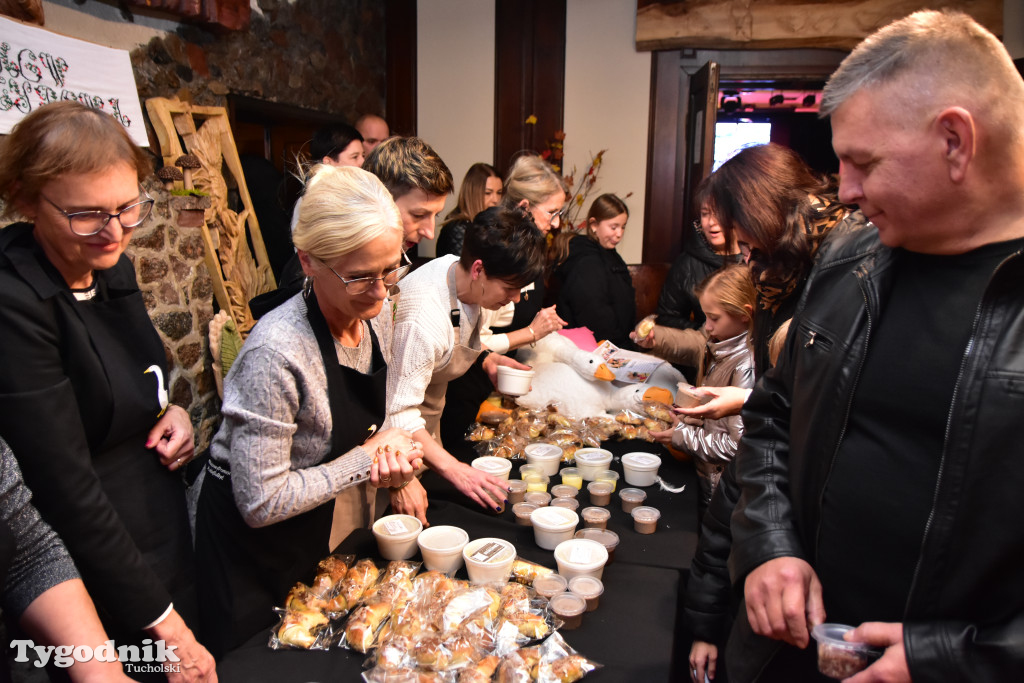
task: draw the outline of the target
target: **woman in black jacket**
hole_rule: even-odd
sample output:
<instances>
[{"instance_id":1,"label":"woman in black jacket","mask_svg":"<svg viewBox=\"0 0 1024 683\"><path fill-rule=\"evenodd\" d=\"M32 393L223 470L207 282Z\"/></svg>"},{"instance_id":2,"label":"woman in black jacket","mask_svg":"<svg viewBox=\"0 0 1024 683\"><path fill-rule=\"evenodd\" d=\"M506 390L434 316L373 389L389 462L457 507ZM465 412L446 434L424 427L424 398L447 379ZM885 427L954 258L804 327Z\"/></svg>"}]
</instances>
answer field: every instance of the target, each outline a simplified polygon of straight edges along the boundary
<instances>
[{"instance_id":1,"label":"woman in black jacket","mask_svg":"<svg viewBox=\"0 0 1024 683\"><path fill-rule=\"evenodd\" d=\"M555 273L562 283L559 292L557 308L559 316L567 322L569 327L588 327L598 340L608 340L620 347L633 348L629 334L636 322L635 293L627 266L615 248L622 238L629 215L627 205L614 194L603 194L594 201L588 213L585 233L573 237L569 244L569 254L565 261L556 268Z\"/></svg>"},{"instance_id":2,"label":"woman in black jacket","mask_svg":"<svg viewBox=\"0 0 1024 683\"><path fill-rule=\"evenodd\" d=\"M473 218L480 212L500 203L503 195L503 180L492 165L479 162L472 165L466 173L460 189L456 206L448 215L437 237L436 256L453 255L460 256L467 228L471 226Z\"/></svg>"}]
</instances>

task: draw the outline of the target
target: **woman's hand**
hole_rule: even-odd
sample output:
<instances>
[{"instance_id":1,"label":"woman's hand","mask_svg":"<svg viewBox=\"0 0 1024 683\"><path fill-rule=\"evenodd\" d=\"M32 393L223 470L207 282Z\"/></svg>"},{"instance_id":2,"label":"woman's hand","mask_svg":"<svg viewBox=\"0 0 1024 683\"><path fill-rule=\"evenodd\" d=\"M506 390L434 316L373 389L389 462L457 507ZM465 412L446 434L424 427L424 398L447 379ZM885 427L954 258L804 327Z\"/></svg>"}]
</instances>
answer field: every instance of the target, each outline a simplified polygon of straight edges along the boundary
<instances>
[{"instance_id":1,"label":"woman's hand","mask_svg":"<svg viewBox=\"0 0 1024 683\"><path fill-rule=\"evenodd\" d=\"M645 338L640 338L637 334L635 330L630 332L629 335L630 339L635 342L639 348L652 349L655 345L655 328L652 328L651 332Z\"/></svg>"},{"instance_id":2,"label":"woman's hand","mask_svg":"<svg viewBox=\"0 0 1024 683\"><path fill-rule=\"evenodd\" d=\"M751 390L737 387L700 387L692 389L696 393L714 397L708 403L691 408L673 408L674 412L691 418L710 419L717 419L739 414L746 400L750 396Z\"/></svg>"},{"instance_id":3,"label":"woman's hand","mask_svg":"<svg viewBox=\"0 0 1024 683\"><path fill-rule=\"evenodd\" d=\"M555 305L547 308L542 308L536 315L527 328L532 331L534 337L534 341L540 340L553 332L560 330L566 326L567 322L562 319L557 315Z\"/></svg>"},{"instance_id":4,"label":"woman's hand","mask_svg":"<svg viewBox=\"0 0 1024 683\"><path fill-rule=\"evenodd\" d=\"M715 676L718 651L716 646L707 642L696 640L692 643L689 659L691 670L691 679L696 683L704 683L706 673L707 678L713 680Z\"/></svg>"},{"instance_id":5,"label":"woman's hand","mask_svg":"<svg viewBox=\"0 0 1024 683\"><path fill-rule=\"evenodd\" d=\"M164 640L168 646L174 646L176 655L180 661L175 667L177 671L167 673L167 679L173 683L216 682L218 678L215 669L215 661L211 654L197 641L194 635L176 611L172 611L162 622L146 631L157 640Z\"/></svg>"},{"instance_id":6,"label":"woman's hand","mask_svg":"<svg viewBox=\"0 0 1024 683\"><path fill-rule=\"evenodd\" d=\"M188 413L178 405L170 405L164 414L149 432L146 443L146 448L154 449L160 459L161 463L171 471L175 471L189 462L195 455L194 433L192 424Z\"/></svg>"},{"instance_id":7,"label":"woman's hand","mask_svg":"<svg viewBox=\"0 0 1024 683\"><path fill-rule=\"evenodd\" d=\"M654 439L657 442L666 446L672 446L672 436L674 432L674 427L666 430L649 433L650 437Z\"/></svg>"},{"instance_id":8,"label":"woman's hand","mask_svg":"<svg viewBox=\"0 0 1024 683\"><path fill-rule=\"evenodd\" d=\"M459 489L463 494L483 507L498 511L503 503L507 503L507 486L503 480L463 463L453 459L452 464L440 473Z\"/></svg>"},{"instance_id":9,"label":"woman's hand","mask_svg":"<svg viewBox=\"0 0 1024 683\"><path fill-rule=\"evenodd\" d=\"M429 524L426 518L426 510L428 506L427 493L419 480L414 478L409 484L398 490L390 490L390 505L396 513L412 515L419 519L425 529Z\"/></svg>"},{"instance_id":10,"label":"woman's hand","mask_svg":"<svg viewBox=\"0 0 1024 683\"><path fill-rule=\"evenodd\" d=\"M370 484L376 487L397 487L414 478L417 471L422 467L423 457L422 445L414 440L412 434L404 429L391 428L379 432L365 442L363 448L374 457L370 472Z\"/></svg>"},{"instance_id":11,"label":"woman's hand","mask_svg":"<svg viewBox=\"0 0 1024 683\"><path fill-rule=\"evenodd\" d=\"M531 367L506 356L492 352L486 357L482 363L482 367L485 372L494 386L497 387L497 367L503 365L521 370L531 370Z\"/></svg>"}]
</instances>

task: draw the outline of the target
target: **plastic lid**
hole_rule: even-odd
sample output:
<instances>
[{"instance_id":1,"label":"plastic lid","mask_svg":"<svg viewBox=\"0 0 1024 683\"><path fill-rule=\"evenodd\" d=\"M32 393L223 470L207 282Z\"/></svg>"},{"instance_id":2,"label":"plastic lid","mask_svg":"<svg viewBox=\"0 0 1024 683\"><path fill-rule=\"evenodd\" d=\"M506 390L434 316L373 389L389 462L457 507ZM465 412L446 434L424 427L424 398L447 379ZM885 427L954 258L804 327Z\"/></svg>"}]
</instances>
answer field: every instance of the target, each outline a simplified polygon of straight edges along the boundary
<instances>
[{"instance_id":1,"label":"plastic lid","mask_svg":"<svg viewBox=\"0 0 1024 683\"><path fill-rule=\"evenodd\" d=\"M646 499L647 495L644 491L634 488L624 488L619 492L620 498L628 502L641 502Z\"/></svg>"},{"instance_id":2,"label":"plastic lid","mask_svg":"<svg viewBox=\"0 0 1024 683\"><path fill-rule=\"evenodd\" d=\"M562 484L559 484L552 487L550 492L556 497L566 497L575 498L578 493L578 489L574 486Z\"/></svg>"},{"instance_id":3,"label":"plastic lid","mask_svg":"<svg viewBox=\"0 0 1024 683\"><path fill-rule=\"evenodd\" d=\"M578 449L575 454L576 461L582 461L586 463L596 463L610 461L612 456L611 452L603 449Z\"/></svg>"},{"instance_id":4,"label":"plastic lid","mask_svg":"<svg viewBox=\"0 0 1024 683\"><path fill-rule=\"evenodd\" d=\"M418 519L409 515L398 514L394 514L380 518L373 526L373 530L377 533L383 536L394 536L399 537L417 533L422 530L422 525Z\"/></svg>"},{"instance_id":5,"label":"plastic lid","mask_svg":"<svg viewBox=\"0 0 1024 683\"><path fill-rule=\"evenodd\" d=\"M586 521L597 521L608 520L611 514L610 511L602 507L593 506L585 508L581 511L583 519Z\"/></svg>"},{"instance_id":6,"label":"plastic lid","mask_svg":"<svg viewBox=\"0 0 1024 683\"><path fill-rule=\"evenodd\" d=\"M545 530L556 531L564 530L574 528L579 522L579 516L575 511L564 508L547 506L538 508L531 513L531 520L534 526Z\"/></svg>"},{"instance_id":7,"label":"plastic lid","mask_svg":"<svg viewBox=\"0 0 1024 683\"><path fill-rule=\"evenodd\" d=\"M592 576L581 575L575 577L569 581L568 586L570 591L586 599L591 599L602 595L604 591L604 586L601 580Z\"/></svg>"},{"instance_id":8,"label":"plastic lid","mask_svg":"<svg viewBox=\"0 0 1024 683\"><path fill-rule=\"evenodd\" d=\"M594 481L588 484L588 491L592 494L610 494L614 488L613 484L607 481Z\"/></svg>"},{"instance_id":9,"label":"plastic lid","mask_svg":"<svg viewBox=\"0 0 1024 683\"><path fill-rule=\"evenodd\" d=\"M580 471L578 468L572 467L567 468L563 468L558 472L562 476L570 476L579 475Z\"/></svg>"},{"instance_id":10,"label":"plastic lid","mask_svg":"<svg viewBox=\"0 0 1024 683\"><path fill-rule=\"evenodd\" d=\"M518 480L509 480L507 484L509 492L526 491L528 485L526 481L520 479Z\"/></svg>"},{"instance_id":11,"label":"plastic lid","mask_svg":"<svg viewBox=\"0 0 1024 683\"><path fill-rule=\"evenodd\" d=\"M534 377L536 373L532 370L523 370L503 365L498 365L497 370L498 374L504 374L509 376L528 377Z\"/></svg>"},{"instance_id":12,"label":"plastic lid","mask_svg":"<svg viewBox=\"0 0 1024 683\"><path fill-rule=\"evenodd\" d=\"M555 594L566 590L568 583L564 577L557 573L553 573L548 575L538 577L533 580L533 587L537 592L549 594Z\"/></svg>"},{"instance_id":13,"label":"plastic lid","mask_svg":"<svg viewBox=\"0 0 1024 683\"><path fill-rule=\"evenodd\" d=\"M531 472L535 472L539 474L543 474L543 469L538 465L531 464L527 463L519 467L520 476L524 478L526 474Z\"/></svg>"},{"instance_id":14,"label":"plastic lid","mask_svg":"<svg viewBox=\"0 0 1024 683\"><path fill-rule=\"evenodd\" d=\"M430 550L456 550L465 545L469 539L468 532L458 527L447 525L440 525L425 529L417 538L420 547Z\"/></svg>"},{"instance_id":15,"label":"plastic lid","mask_svg":"<svg viewBox=\"0 0 1024 683\"><path fill-rule=\"evenodd\" d=\"M472 467L490 474L502 475L511 470L511 462L506 459L493 456L483 456L472 460L471 465Z\"/></svg>"},{"instance_id":16,"label":"plastic lid","mask_svg":"<svg viewBox=\"0 0 1024 683\"><path fill-rule=\"evenodd\" d=\"M619 475L616 471L612 470L602 470L597 473L594 479L598 481L607 480L613 481L619 479Z\"/></svg>"},{"instance_id":17,"label":"plastic lid","mask_svg":"<svg viewBox=\"0 0 1024 683\"><path fill-rule=\"evenodd\" d=\"M562 449L554 444L542 443L531 443L524 448L524 452L527 456L543 460L560 459L562 455Z\"/></svg>"},{"instance_id":18,"label":"plastic lid","mask_svg":"<svg viewBox=\"0 0 1024 683\"><path fill-rule=\"evenodd\" d=\"M572 510L577 510L579 506L579 502L576 498L562 497L560 498L555 498L550 501L550 505L556 507L560 507Z\"/></svg>"},{"instance_id":19,"label":"plastic lid","mask_svg":"<svg viewBox=\"0 0 1024 683\"><path fill-rule=\"evenodd\" d=\"M578 595L566 592L553 596L549 601L549 608L557 615L563 617L573 617L582 614L586 608L586 603L585 599Z\"/></svg>"},{"instance_id":20,"label":"plastic lid","mask_svg":"<svg viewBox=\"0 0 1024 683\"><path fill-rule=\"evenodd\" d=\"M547 506L551 499L551 495L545 491L528 491L524 497L524 502L535 504L538 506Z\"/></svg>"},{"instance_id":21,"label":"plastic lid","mask_svg":"<svg viewBox=\"0 0 1024 683\"><path fill-rule=\"evenodd\" d=\"M592 540L602 544L607 549L613 549L619 544L619 538L618 534L611 530L592 528L585 528L576 532L573 538L585 539Z\"/></svg>"},{"instance_id":22,"label":"plastic lid","mask_svg":"<svg viewBox=\"0 0 1024 683\"><path fill-rule=\"evenodd\" d=\"M625 453L621 459L624 466L628 466L633 469L644 470L654 470L659 468L661 464L661 459L656 455L644 452Z\"/></svg>"},{"instance_id":23,"label":"plastic lid","mask_svg":"<svg viewBox=\"0 0 1024 683\"><path fill-rule=\"evenodd\" d=\"M655 521L659 519L661 515L660 511L655 508L647 506L638 506L631 512L634 520L643 522L644 521Z\"/></svg>"},{"instance_id":24,"label":"plastic lid","mask_svg":"<svg viewBox=\"0 0 1024 683\"><path fill-rule=\"evenodd\" d=\"M604 545L591 539L574 537L558 544L554 551L555 558L565 564L578 569L592 569L603 567L608 558L608 551Z\"/></svg>"},{"instance_id":25,"label":"plastic lid","mask_svg":"<svg viewBox=\"0 0 1024 683\"><path fill-rule=\"evenodd\" d=\"M530 517L533 510L540 508L536 504L524 502L513 504L512 509L516 517Z\"/></svg>"},{"instance_id":26,"label":"plastic lid","mask_svg":"<svg viewBox=\"0 0 1024 683\"><path fill-rule=\"evenodd\" d=\"M514 559L516 555L515 547L507 541L497 538L481 538L473 541L464 547L463 552L465 560L481 564L500 564Z\"/></svg>"}]
</instances>

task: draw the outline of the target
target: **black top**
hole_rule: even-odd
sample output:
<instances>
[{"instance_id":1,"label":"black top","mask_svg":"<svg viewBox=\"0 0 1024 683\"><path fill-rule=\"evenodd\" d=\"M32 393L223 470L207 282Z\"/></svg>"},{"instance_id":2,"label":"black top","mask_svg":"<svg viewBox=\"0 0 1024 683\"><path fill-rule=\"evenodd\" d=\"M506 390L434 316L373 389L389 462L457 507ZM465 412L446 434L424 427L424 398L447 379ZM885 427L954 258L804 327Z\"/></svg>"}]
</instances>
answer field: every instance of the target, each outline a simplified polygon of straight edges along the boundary
<instances>
[{"instance_id":1,"label":"black top","mask_svg":"<svg viewBox=\"0 0 1024 683\"><path fill-rule=\"evenodd\" d=\"M989 245L962 255L944 256L924 255L897 250L898 264L892 291L868 344L868 349L851 408L847 433L840 446L824 496L817 568L830 621L853 624L869 621L902 622L934 494L945 437L945 428L962 360L984 289L996 266L1012 252L1022 247L1024 240Z\"/></svg>"},{"instance_id":2,"label":"black top","mask_svg":"<svg viewBox=\"0 0 1024 683\"><path fill-rule=\"evenodd\" d=\"M741 255L737 254L724 257L714 251L703 235L696 230L692 230L688 234L683 246L683 250L672 263L659 297L657 309L657 321L659 325L683 329L698 329L705 323L705 316L694 293L694 289L713 272L728 264L740 262Z\"/></svg>"},{"instance_id":3,"label":"black top","mask_svg":"<svg viewBox=\"0 0 1024 683\"><path fill-rule=\"evenodd\" d=\"M461 256L462 248L467 229L472 225L472 221L465 219L454 219L447 222L442 225L438 234L436 244L436 257L448 255Z\"/></svg>"},{"instance_id":4,"label":"black top","mask_svg":"<svg viewBox=\"0 0 1024 683\"><path fill-rule=\"evenodd\" d=\"M559 293L557 307L558 316L566 320L569 328L588 327L598 341L607 340L623 348L634 347L628 336L636 323L635 293L627 265L615 249L605 249L596 241L583 234L571 239L568 258L554 272L562 283Z\"/></svg>"}]
</instances>

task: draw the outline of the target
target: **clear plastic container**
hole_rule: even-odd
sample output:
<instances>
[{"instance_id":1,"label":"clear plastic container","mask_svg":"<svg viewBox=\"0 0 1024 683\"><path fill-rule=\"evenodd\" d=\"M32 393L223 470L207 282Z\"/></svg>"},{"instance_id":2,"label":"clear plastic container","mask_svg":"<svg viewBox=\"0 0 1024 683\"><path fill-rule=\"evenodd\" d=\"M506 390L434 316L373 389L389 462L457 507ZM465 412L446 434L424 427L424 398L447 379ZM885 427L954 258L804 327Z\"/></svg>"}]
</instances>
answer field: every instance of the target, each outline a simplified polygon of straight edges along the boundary
<instances>
[{"instance_id":1,"label":"clear plastic container","mask_svg":"<svg viewBox=\"0 0 1024 683\"><path fill-rule=\"evenodd\" d=\"M606 509L602 507L592 507L585 507L581 512L581 516L584 522L585 527L592 528L605 529L611 513Z\"/></svg>"},{"instance_id":2,"label":"clear plastic container","mask_svg":"<svg viewBox=\"0 0 1024 683\"><path fill-rule=\"evenodd\" d=\"M523 502L528 484L522 480L509 480L508 485L508 501L513 504Z\"/></svg>"},{"instance_id":3,"label":"clear plastic container","mask_svg":"<svg viewBox=\"0 0 1024 683\"><path fill-rule=\"evenodd\" d=\"M569 579L579 576L593 576L600 579L608 559L608 553L603 545L593 540L582 538L571 538L557 545L554 552L559 574Z\"/></svg>"},{"instance_id":4,"label":"clear plastic container","mask_svg":"<svg viewBox=\"0 0 1024 683\"><path fill-rule=\"evenodd\" d=\"M580 490L571 485L559 484L558 485L552 486L550 491L553 496L557 498L576 498Z\"/></svg>"},{"instance_id":5,"label":"clear plastic container","mask_svg":"<svg viewBox=\"0 0 1024 683\"><path fill-rule=\"evenodd\" d=\"M423 528L422 524L416 517L402 514L393 514L380 518L373 524L372 529L377 541L379 551L382 557L388 560L403 560L411 558L417 551L417 539Z\"/></svg>"},{"instance_id":6,"label":"clear plastic container","mask_svg":"<svg viewBox=\"0 0 1024 683\"><path fill-rule=\"evenodd\" d=\"M527 492L533 492L535 491L546 492L550 480L548 476L537 472L529 472L523 475L523 479L527 484Z\"/></svg>"},{"instance_id":7,"label":"clear plastic container","mask_svg":"<svg viewBox=\"0 0 1024 683\"><path fill-rule=\"evenodd\" d=\"M621 502L622 511L628 513L632 513L633 509L639 506L646 500L647 494L642 490L634 488L625 488L620 491L619 495Z\"/></svg>"},{"instance_id":8,"label":"clear plastic container","mask_svg":"<svg viewBox=\"0 0 1024 683\"><path fill-rule=\"evenodd\" d=\"M524 449L524 456L529 464L536 465L541 468L542 472L549 477L558 475L563 453L562 449L557 445L545 443L530 443Z\"/></svg>"},{"instance_id":9,"label":"clear plastic container","mask_svg":"<svg viewBox=\"0 0 1024 683\"><path fill-rule=\"evenodd\" d=\"M574 498L555 498L551 500L550 505L556 507L560 507L575 511L579 509L579 501Z\"/></svg>"},{"instance_id":10,"label":"clear plastic container","mask_svg":"<svg viewBox=\"0 0 1024 683\"><path fill-rule=\"evenodd\" d=\"M588 486L588 491L590 495L590 500L593 505L598 506L607 506L610 502L611 498L611 494L614 489L614 485L606 481L602 482L592 481Z\"/></svg>"},{"instance_id":11,"label":"clear plastic container","mask_svg":"<svg viewBox=\"0 0 1024 683\"><path fill-rule=\"evenodd\" d=\"M547 550L553 550L562 542L572 538L579 521L579 515L574 511L562 508L546 506L538 508L531 513L531 520L534 530L536 543L540 547Z\"/></svg>"},{"instance_id":12,"label":"clear plastic container","mask_svg":"<svg viewBox=\"0 0 1024 683\"><path fill-rule=\"evenodd\" d=\"M561 630L570 630L578 628L582 623L582 616L586 608L586 600L578 595L568 592L564 592L552 597L549 601L549 610L561 619L564 622Z\"/></svg>"},{"instance_id":13,"label":"clear plastic container","mask_svg":"<svg viewBox=\"0 0 1024 683\"><path fill-rule=\"evenodd\" d=\"M532 526L531 515L534 510L538 509L539 506L531 503L521 502L513 505L512 510L516 517L516 523L525 526Z\"/></svg>"},{"instance_id":14,"label":"clear plastic container","mask_svg":"<svg viewBox=\"0 0 1024 683\"><path fill-rule=\"evenodd\" d=\"M644 452L632 452L622 456L622 461L624 476L626 483L632 486L650 486L656 483L661 461L659 457L653 454Z\"/></svg>"},{"instance_id":15,"label":"clear plastic container","mask_svg":"<svg viewBox=\"0 0 1024 683\"><path fill-rule=\"evenodd\" d=\"M612 470L604 470L597 473L595 480L597 482L606 482L612 485L611 491L614 492L620 477L616 471Z\"/></svg>"},{"instance_id":16,"label":"clear plastic container","mask_svg":"<svg viewBox=\"0 0 1024 683\"><path fill-rule=\"evenodd\" d=\"M637 532L643 534L652 534L656 531L658 521L661 515L660 511L655 508L647 506L638 506L631 513L634 520L634 527Z\"/></svg>"},{"instance_id":17,"label":"clear plastic container","mask_svg":"<svg viewBox=\"0 0 1024 683\"><path fill-rule=\"evenodd\" d=\"M615 551L619 542L619 536L614 531L598 528L585 528L576 532L573 538L582 538L592 540L600 543L604 546L608 553L608 559L606 566L614 562Z\"/></svg>"},{"instance_id":18,"label":"clear plastic container","mask_svg":"<svg viewBox=\"0 0 1024 683\"><path fill-rule=\"evenodd\" d=\"M566 591L568 582L566 578L558 574L552 573L552 574L536 578L533 582L533 587L537 594L547 599Z\"/></svg>"},{"instance_id":19,"label":"clear plastic container","mask_svg":"<svg viewBox=\"0 0 1024 683\"><path fill-rule=\"evenodd\" d=\"M882 650L862 642L851 642L843 639L843 634L853 629L853 626L831 623L816 625L812 630L812 637L817 641L818 657L818 669L823 675L837 679L845 679L864 669L881 656Z\"/></svg>"},{"instance_id":20,"label":"clear plastic container","mask_svg":"<svg viewBox=\"0 0 1024 683\"><path fill-rule=\"evenodd\" d=\"M582 597L586 600L588 612L596 610L599 604L599 600L604 591L604 587L603 582L599 578L587 575L575 576L570 580L568 586L570 591Z\"/></svg>"},{"instance_id":21,"label":"clear plastic container","mask_svg":"<svg viewBox=\"0 0 1024 683\"><path fill-rule=\"evenodd\" d=\"M533 504L539 507L547 506L550 502L551 498L551 494L544 491L527 491L524 497L524 502Z\"/></svg>"},{"instance_id":22,"label":"clear plastic container","mask_svg":"<svg viewBox=\"0 0 1024 683\"><path fill-rule=\"evenodd\" d=\"M520 478L525 480L527 475L532 472L532 473L543 474L543 469L537 465L527 463L519 467Z\"/></svg>"},{"instance_id":23,"label":"clear plastic container","mask_svg":"<svg viewBox=\"0 0 1024 683\"><path fill-rule=\"evenodd\" d=\"M583 483L583 479L579 469L574 467L561 469L559 473L561 477L562 484L573 486L578 490L582 489Z\"/></svg>"},{"instance_id":24,"label":"clear plastic container","mask_svg":"<svg viewBox=\"0 0 1024 683\"><path fill-rule=\"evenodd\" d=\"M593 481L598 473L608 469L612 460L612 453L608 450L597 448L581 448L576 451L575 455L576 467L585 481Z\"/></svg>"}]
</instances>

